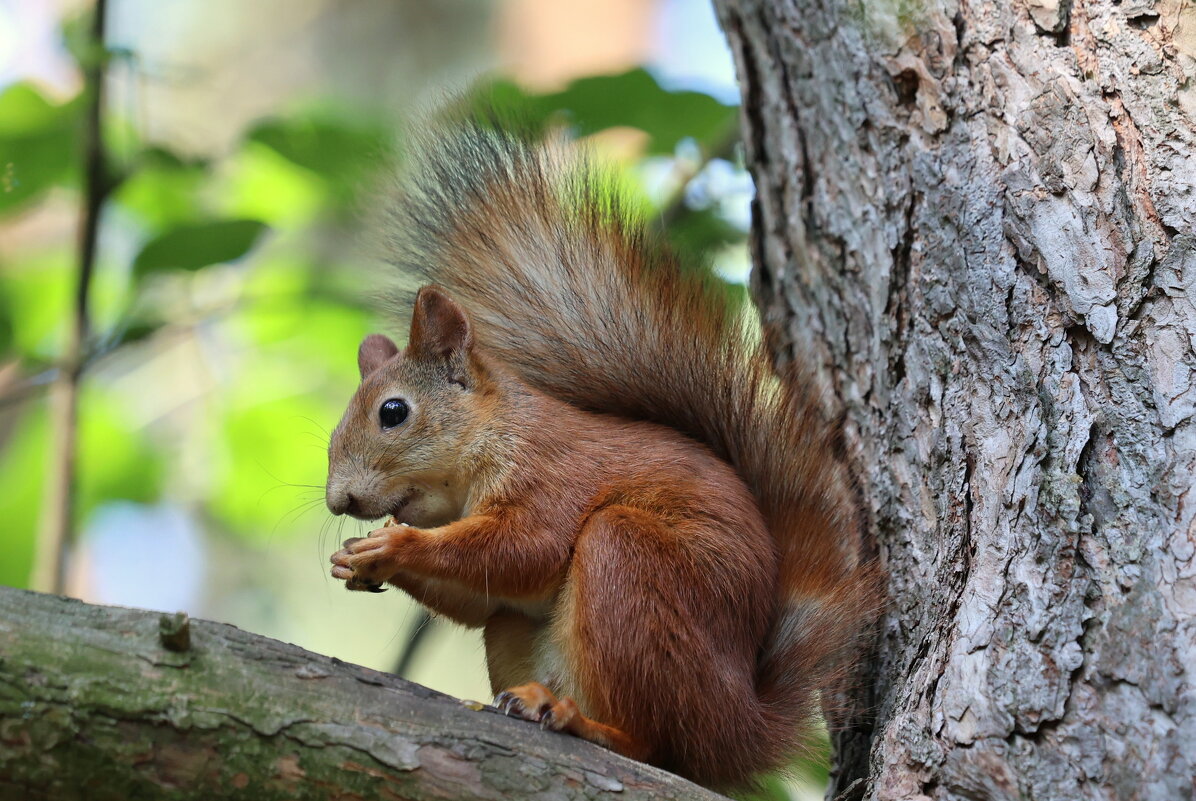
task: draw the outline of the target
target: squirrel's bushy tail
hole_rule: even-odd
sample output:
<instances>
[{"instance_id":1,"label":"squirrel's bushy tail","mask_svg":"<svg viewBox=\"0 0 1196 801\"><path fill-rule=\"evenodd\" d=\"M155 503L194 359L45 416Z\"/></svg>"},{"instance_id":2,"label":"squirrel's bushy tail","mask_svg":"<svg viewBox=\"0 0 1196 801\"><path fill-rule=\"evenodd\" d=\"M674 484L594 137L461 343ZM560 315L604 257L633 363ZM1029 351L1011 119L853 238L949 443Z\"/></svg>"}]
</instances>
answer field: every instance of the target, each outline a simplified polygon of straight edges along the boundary
<instances>
[{"instance_id":1,"label":"squirrel's bushy tail","mask_svg":"<svg viewBox=\"0 0 1196 801\"><path fill-rule=\"evenodd\" d=\"M733 464L757 498L781 556L781 610L770 642L762 651L757 685L768 716L789 727L817 707L818 690L826 697L879 605L874 570L860 561L861 519L838 447L836 427L825 420L813 385L796 373L783 380L773 368L754 312L705 269L686 264L658 242L617 190L617 182L562 145L530 145L514 135L468 124L424 143L395 206L393 255L402 267L443 287L468 310L481 344L542 391L583 408L669 425L704 443Z\"/></svg>"}]
</instances>

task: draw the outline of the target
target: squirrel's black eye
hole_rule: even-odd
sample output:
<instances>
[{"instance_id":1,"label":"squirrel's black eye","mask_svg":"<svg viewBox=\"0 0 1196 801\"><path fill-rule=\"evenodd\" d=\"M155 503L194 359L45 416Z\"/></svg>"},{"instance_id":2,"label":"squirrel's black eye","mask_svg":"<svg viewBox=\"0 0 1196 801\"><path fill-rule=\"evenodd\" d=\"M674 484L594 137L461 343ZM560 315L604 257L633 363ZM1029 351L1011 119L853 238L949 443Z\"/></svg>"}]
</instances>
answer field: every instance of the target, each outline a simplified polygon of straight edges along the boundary
<instances>
[{"instance_id":1,"label":"squirrel's black eye","mask_svg":"<svg viewBox=\"0 0 1196 801\"><path fill-rule=\"evenodd\" d=\"M383 429L388 429L393 428L403 423L406 419L409 412L409 408L407 404L403 399L393 398L385 401L382 405L379 412L379 417L380 423Z\"/></svg>"}]
</instances>

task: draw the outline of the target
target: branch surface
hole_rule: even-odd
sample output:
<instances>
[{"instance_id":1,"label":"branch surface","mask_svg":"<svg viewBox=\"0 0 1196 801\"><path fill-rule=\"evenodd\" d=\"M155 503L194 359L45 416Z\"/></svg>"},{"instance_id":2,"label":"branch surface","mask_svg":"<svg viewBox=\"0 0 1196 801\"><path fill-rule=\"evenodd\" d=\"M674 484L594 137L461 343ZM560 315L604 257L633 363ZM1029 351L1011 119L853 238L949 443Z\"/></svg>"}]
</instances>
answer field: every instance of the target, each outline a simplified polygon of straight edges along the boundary
<instances>
[{"instance_id":1,"label":"branch surface","mask_svg":"<svg viewBox=\"0 0 1196 801\"><path fill-rule=\"evenodd\" d=\"M221 624L123 608L96 606L56 596L0 587L0 801L143 799L387 799L715 799L722 798L687 781L574 738L556 734L397 678Z\"/></svg>"}]
</instances>

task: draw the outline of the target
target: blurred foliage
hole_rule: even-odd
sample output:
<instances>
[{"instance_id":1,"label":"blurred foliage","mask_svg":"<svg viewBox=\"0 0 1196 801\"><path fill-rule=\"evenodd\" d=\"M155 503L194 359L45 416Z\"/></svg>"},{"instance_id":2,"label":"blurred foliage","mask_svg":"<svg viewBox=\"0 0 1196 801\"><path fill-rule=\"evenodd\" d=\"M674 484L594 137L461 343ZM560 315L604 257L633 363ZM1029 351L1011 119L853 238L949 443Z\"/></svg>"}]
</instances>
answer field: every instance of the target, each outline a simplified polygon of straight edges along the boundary
<instances>
[{"instance_id":1,"label":"blurred foliage","mask_svg":"<svg viewBox=\"0 0 1196 801\"><path fill-rule=\"evenodd\" d=\"M576 80L559 93L531 94L509 81L497 80L475 91L474 98L484 108L493 108L527 122L544 126L565 121L577 136L588 136L610 128L629 127L645 132L650 137L646 155L671 155L684 140L692 140L709 149L719 149L737 134L737 109L698 91L666 91L649 72L641 68L616 75L586 77Z\"/></svg>"},{"instance_id":2,"label":"blurred foliage","mask_svg":"<svg viewBox=\"0 0 1196 801\"><path fill-rule=\"evenodd\" d=\"M81 410L80 524L100 503L119 499L156 500L163 487L181 484L171 476L188 457L205 465L181 492L230 535L251 540L269 535L296 506L292 483L317 490L323 478L326 438L355 382L354 347L372 324L368 293L355 286L344 256L379 172L403 147L386 119L325 103L260 121L245 132L238 147L216 161L188 158L139 137L133 126L111 109L105 126L120 131L121 153L111 163L116 185L104 211L101 258L93 302L96 322L89 374ZM566 126L579 137L616 127L638 128L648 136L643 159L675 163L683 146L700 164L729 150L737 110L699 92L666 90L643 68L622 74L581 78L557 93L535 94L502 79L483 84L472 96L536 126ZM29 83L15 83L0 91L0 226L52 200L62 206L79 205L82 95L56 104ZM74 268L73 242L61 242L24 252L0 265L0 344L28 378L52 368L63 344ZM49 445L43 401L5 404L17 419L0 430L0 512L8 520L1 582L20 585L26 582ZM702 251L741 241L745 233L708 204L686 204L685 185L698 171L691 168L674 187L662 180L655 201L679 247ZM162 389L151 398L140 382L149 380Z\"/></svg>"},{"instance_id":3,"label":"blurred foliage","mask_svg":"<svg viewBox=\"0 0 1196 801\"><path fill-rule=\"evenodd\" d=\"M227 219L175 226L146 243L132 263L134 276L141 277L148 272L174 269L195 270L209 265L237 261L249 253L267 226L258 220L231 220Z\"/></svg>"},{"instance_id":4,"label":"blurred foliage","mask_svg":"<svg viewBox=\"0 0 1196 801\"><path fill-rule=\"evenodd\" d=\"M81 403L77 525L83 527L102 504L123 500L181 504L225 537L252 545L281 535L305 504L321 505L327 439L356 383L355 346L379 319L369 305L376 278L358 279L360 225L375 188L403 148L391 119L323 101L260 121L244 133L236 147L214 159L195 159L145 139L118 106L109 108L105 127L122 146L110 156L114 187L102 215L100 257L93 289L93 331ZM502 79L483 84L472 97L543 128L565 126L580 137L622 127L643 131L646 145L630 172L642 178L647 201L678 248L708 252L743 243L746 227L723 209L724 188L702 189L706 167L716 163L731 171L737 110L702 93L666 90L644 69L580 79L558 92L535 94ZM77 260L72 236L0 248L0 518L0 583L21 586L27 583L51 446L45 391L64 346ZM0 87L0 232L34 218L74 216L80 207L82 95L56 103L29 82ZM82 41L77 21L65 33L78 58L100 57ZM751 798L785 798L773 782Z\"/></svg>"},{"instance_id":5,"label":"blurred foliage","mask_svg":"<svg viewBox=\"0 0 1196 801\"><path fill-rule=\"evenodd\" d=\"M54 105L28 83L17 83L6 88L0 95L0 162L0 214L10 213L35 200L52 186L77 184L79 175L79 145L82 106L81 97L76 96L66 103Z\"/></svg>"}]
</instances>

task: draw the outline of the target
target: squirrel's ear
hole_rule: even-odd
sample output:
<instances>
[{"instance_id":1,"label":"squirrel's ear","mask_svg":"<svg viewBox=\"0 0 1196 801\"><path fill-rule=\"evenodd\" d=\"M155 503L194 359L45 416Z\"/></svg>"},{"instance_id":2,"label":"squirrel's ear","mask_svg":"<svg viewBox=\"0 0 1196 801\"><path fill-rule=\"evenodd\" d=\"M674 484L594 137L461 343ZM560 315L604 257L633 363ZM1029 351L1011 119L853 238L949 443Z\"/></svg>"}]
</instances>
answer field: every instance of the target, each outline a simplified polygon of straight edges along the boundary
<instances>
[{"instance_id":1,"label":"squirrel's ear","mask_svg":"<svg viewBox=\"0 0 1196 801\"><path fill-rule=\"evenodd\" d=\"M419 292L416 299L409 340L409 348L413 354L443 360L465 354L472 345L472 333L470 324L463 310L445 294L435 287L425 286Z\"/></svg>"},{"instance_id":2,"label":"squirrel's ear","mask_svg":"<svg viewBox=\"0 0 1196 801\"><path fill-rule=\"evenodd\" d=\"M358 351L358 364L360 373L363 380L398 353L398 348L392 340L382 334L370 334L362 341Z\"/></svg>"}]
</instances>

